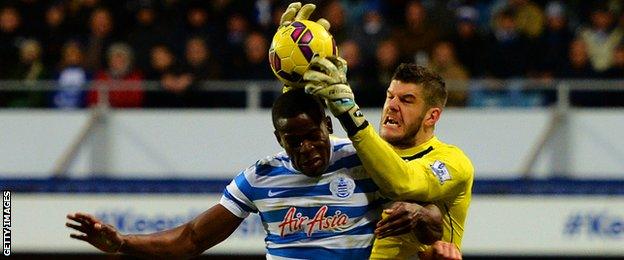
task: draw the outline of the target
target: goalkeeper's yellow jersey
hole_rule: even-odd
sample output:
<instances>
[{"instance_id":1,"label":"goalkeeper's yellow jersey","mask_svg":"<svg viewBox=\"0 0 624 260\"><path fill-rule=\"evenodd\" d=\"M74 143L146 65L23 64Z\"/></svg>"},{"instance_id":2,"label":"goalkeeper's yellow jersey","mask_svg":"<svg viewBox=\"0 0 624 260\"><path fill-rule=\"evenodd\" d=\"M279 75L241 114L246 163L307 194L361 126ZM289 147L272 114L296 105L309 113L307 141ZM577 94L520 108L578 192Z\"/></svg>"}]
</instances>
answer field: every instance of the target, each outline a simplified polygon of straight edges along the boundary
<instances>
[{"instance_id":1,"label":"goalkeeper's yellow jersey","mask_svg":"<svg viewBox=\"0 0 624 260\"><path fill-rule=\"evenodd\" d=\"M403 150L395 149L382 139L375 131L373 127L369 126L350 137L364 166L380 189L381 193L391 199L433 203L439 207L443 215L443 233L442 240L453 243L461 250L461 244L466 216L471 199L474 169L470 160L458 147L441 142L435 137L418 146ZM425 250L427 246L420 243L412 233L376 240L374 244L371 259L405 259Z\"/></svg>"}]
</instances>

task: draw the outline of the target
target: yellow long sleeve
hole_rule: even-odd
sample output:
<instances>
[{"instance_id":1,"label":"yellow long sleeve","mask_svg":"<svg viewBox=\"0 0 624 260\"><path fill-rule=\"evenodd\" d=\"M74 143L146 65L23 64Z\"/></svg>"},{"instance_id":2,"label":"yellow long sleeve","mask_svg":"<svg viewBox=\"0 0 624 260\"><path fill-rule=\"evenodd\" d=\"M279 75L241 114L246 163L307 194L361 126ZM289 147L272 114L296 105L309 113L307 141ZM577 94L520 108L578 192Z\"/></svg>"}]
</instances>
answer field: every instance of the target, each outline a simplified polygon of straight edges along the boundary
<instances>
[{"instance_id":1,"label":"yellow long sleeve","mask_svg":"<svg viewBox=\"0 0 624 260\"><path fill-rule=\"evenodd\" d=\"M357 151L359 157L364 167L378 187L383 195L394 200L402 200L428 202L436 204L443 211L443 240L454 244L461 249L461 241L463 236L464 224L471 199L471 193L474 174L474 169L468 157L457 147L443 143L435 137L420 145L405 150L394 149L377 134L371 125L350 137ZM426 247L409 235L376 240L371 257L375 259L401 259L414 254L418 251L423 251Z\"/></svg>"}]
</instances>

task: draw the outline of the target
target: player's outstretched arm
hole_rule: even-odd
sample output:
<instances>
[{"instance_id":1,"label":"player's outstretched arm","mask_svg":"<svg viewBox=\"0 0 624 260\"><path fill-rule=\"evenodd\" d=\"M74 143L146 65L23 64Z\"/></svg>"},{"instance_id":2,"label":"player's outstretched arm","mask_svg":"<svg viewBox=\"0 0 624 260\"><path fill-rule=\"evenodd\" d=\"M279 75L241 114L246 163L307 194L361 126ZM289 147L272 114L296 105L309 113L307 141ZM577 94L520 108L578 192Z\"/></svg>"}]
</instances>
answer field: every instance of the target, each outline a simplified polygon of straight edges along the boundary
<instances>
[{"instance_id":1,"label":"player's outstretched arm","mask_svg":"<svg viewBox=\"0 0 624 260\"><path fill-rule=\"evenodd\" d=\"M379 238L404 234L409 232L413 232L421 243L429 245L434 243L442 238L442 215L440 210L435 204L429 204L422 206L416 203L404 202L394 202L390 208L384 210L384 213L389 214L384 218L378 222L375 231L376 236Z\"/></svg>"},{"instance_id":2,"label":"player's outstretched arm","mask_svg":"<svg viewBox=\"0 0 624 260\"><path fill-rule=\"evenodd\" d=\"M146 235L121 235L113 226L103 223L92 215L80 212L66 215L69 220L65 225L80 232L69 236L73 238L84 241L107 253L121 253L150 258L156 257L161 258L187 258L201 254L202 252L226 239L240 224L244 220L236 216L219 203L204 212L191 221L173 229Z\"/></svg>"}]
</instances>

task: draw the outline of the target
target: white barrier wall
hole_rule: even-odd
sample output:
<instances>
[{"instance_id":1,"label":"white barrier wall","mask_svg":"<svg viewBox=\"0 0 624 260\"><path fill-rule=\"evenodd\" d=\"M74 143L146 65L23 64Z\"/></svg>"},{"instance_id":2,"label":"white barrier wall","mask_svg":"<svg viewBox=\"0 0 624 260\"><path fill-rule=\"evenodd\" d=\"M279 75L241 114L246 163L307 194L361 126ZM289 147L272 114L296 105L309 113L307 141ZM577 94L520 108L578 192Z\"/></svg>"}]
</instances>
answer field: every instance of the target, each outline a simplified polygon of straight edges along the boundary
<instances>
[{"instance_id":1,"label":"white barrier wall","mask_svg":"<svg viewBox=\"0 0 624 260\"><path fill-rule=\"evenodd\" d=\"M109 116L108 157L110 176L121 177L159 178L163 177L212 178L230 178L259 159L280 150L273 136L269 110L249 111L239 110L113 110ZM471 157L476 169L477 178L510 178L518 176L529 157L531 150L544 132L551 117L550 111L543 109L465 109L459 110L449 109L444 113L436 133L442 140L459 146ZM55 164L88 120L88 111L14 110L1 110L0 117L0 177L42 177L50 175ZM620 137L624 130L624 110L570 110L570 168L572 176L583 178L624 178L624 138ZM92 173L91 166L93 145L88 142L80 152L71 169L71 176L80 177ZM537 176L546 176L551 170L551 151L547 149L541 156L534 171ZM365 114L376 128L379 118L379 110L364 110ZM345 136L339 124L334 120L337 135Z\"/></svg>"},{"instance_id":2,"label":"white barrier wall","mask_svg":"<svg viewBox=\"0 0 624 260\"><path fill-rule=\"evenodd\" d=\"M568 196L474 196L465 228L463 250L465 255L553 255L624 256L624 196L586 196L582 197ZM77 211L89 212L116 226L124 233L141 233L154 232L173 227L185 222L218 202L219 194L184 195L148 194L115 195L109 194L94 195L82 194L12 194L12 253L29 252L97 252L90 245L69 238L70 230L64 226L66 213ZM229 239L206 253L264 254L264 232L257 214L252 214Z\"/></svg>"}]
</instances>

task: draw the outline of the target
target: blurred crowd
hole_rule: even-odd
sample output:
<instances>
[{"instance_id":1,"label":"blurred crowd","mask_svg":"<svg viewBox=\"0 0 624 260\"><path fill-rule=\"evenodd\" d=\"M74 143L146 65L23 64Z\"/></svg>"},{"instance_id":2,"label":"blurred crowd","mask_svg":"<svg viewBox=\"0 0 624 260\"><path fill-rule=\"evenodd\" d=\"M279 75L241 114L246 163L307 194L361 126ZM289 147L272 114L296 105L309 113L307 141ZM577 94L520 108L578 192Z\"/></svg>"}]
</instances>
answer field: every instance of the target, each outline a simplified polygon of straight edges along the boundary
<instances>
[{"instance_id":1,"label":"blurred crowd","mask_svg":"<svg viewBox=\"0 0 624 260\"><path fill-rule=\"evenodd\" d=\"M101 83L98 87L125 88L110 90L108 97L111 106L121 108L144 107L202 107L245 106L244 96L234 93L208 93L197 90L201 82L208 80L275 80L267 61L268 49L282 13L290 1L264 0L245 1L227 0L200 1L166 0L4 0L0 5L0 81L26 83L48 79L58 87L53 91L36 91L4 90L0 96L0 107L50 107L73 108L87 107L97 103L99 99L97 90L84 91L80 88L91 82ZM349 62L348 76L361 106L380 106L394 69L400 62L414 62L428 66L442 75L453 89L468 89L466 79L531 79L546 82L553 79L624 79L624 1L613 1L450 0L442 1L321 0L309 1L318 5L313 19L324 17L329 21L341 55ZM448 102L452 106L504 105L509 102L544 105L548 95L525 93L520 96L484 91L452 91ZM144 87L145 82L157 82L155 91L147 91ZM593 99L588 104L603 102Z\"/></svg>"}]
</instances>

